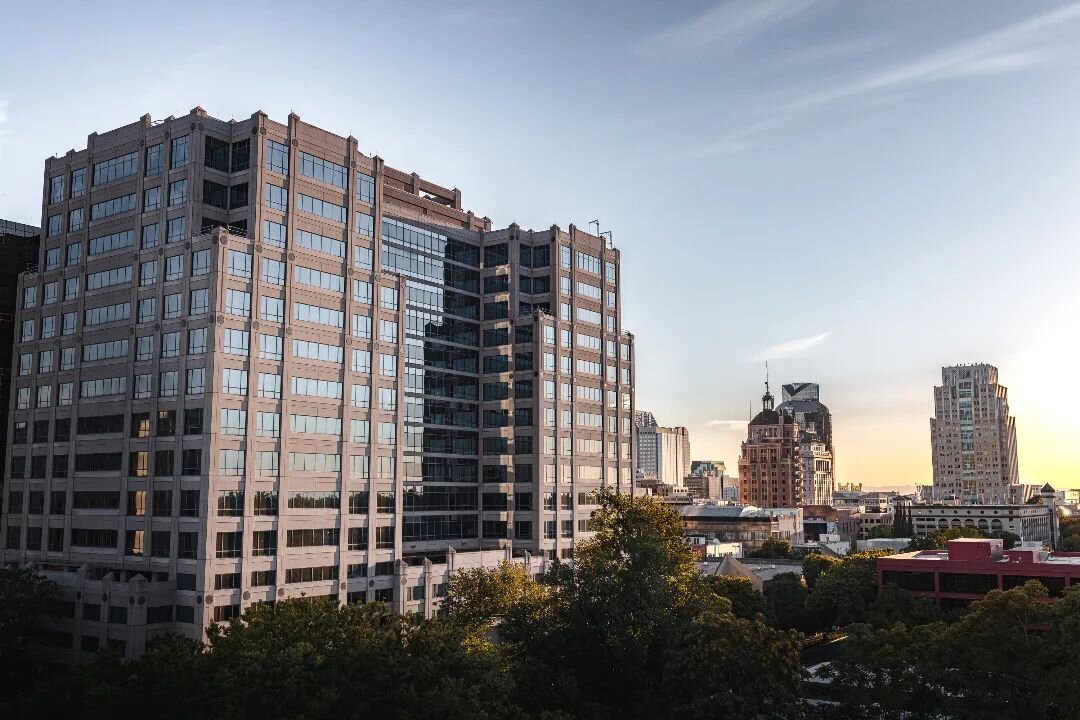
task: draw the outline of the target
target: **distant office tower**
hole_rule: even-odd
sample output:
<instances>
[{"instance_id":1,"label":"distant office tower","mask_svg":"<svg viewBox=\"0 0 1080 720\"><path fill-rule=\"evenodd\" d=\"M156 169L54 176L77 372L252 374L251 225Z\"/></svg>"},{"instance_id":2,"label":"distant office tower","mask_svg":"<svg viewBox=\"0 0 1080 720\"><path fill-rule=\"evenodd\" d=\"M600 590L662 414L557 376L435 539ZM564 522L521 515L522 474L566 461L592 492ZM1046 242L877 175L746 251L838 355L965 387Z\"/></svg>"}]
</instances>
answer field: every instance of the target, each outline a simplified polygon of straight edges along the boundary
<instances>
[{"instance_id":1,"label":"distant office tower","mask_svg":"<svg viewBox=\"0 0 1080 720\"><path fill-rule=\"evenodd\" d=\"M485 548L488 563L511 557L570 558L575 539L590 536L588 521L601 487L633 491L633 337L621 330L618 249L574 227L492 229L490 221L461 209L461 194L359 152L357 139L336 135L290 116L284 125L259 112L241 120L219 121L198 107L186 116L154 122L149 118L88 138L87 148L46 160L42 215L46 229L37 271L21 276L9 469L1 535L5 564L38 563L56 576L76 613L65 640L74 648L113 644L131 656L149 635L174 630L198 637L209 623L233 617L253 602L330 595L343 602L388 601L396 611L428 613L441 585L416 585L410 580L455 550L457 568Z\"/></svg>"},{"instance_id":2,"label":"distant office tower","mask_svg":"<svg viewBox=\"0 0 1080 720\"><path fill-rule=\"evenodd\" d=\"M800 454L803 464L804 502L808 505L831 505L835 483L834 474L834 451L831 412L820 400L819 386L815 383L795 383L782 385L783 401L777 409L792 416L799 425L800 435Z\"/></svg>"},{"instance_id":3,"label":"distant office tower","mask_svg":"<svg viewBox=\"0 0 1080 720\"><path fill-rule=\"evenodd\" d=\"M933 492L935 499L957 498L964 502L987 503L1005 503L1016 497L1019 481L1015 421L1009 411L1007 388L998 383L998 368L987 364L974 364L942 368L942 385L934 388L935 417L930 420L933 464Z\"/></svg>"},{"instance_id":4,"label":"distant office tower","mask_svg":"<svg viewBox=\"0 0 1080 720\"><path fill-rule=\"evenodd\" d=\"M635 446L637 450L637 466L636 470L638 478L683 487L685 478L690 473L690 454L688 430L684 427L664 427L658 425L652 413L647 411L638 411L635 415Z\"/></svg>"},{"instance_id":5,"label":"distant office tower","mask_svg":"<svg viewBox=\"0 0 1080 720\"><path fill-rule=\"evenodd\" d=\"M803 476L803 461L800 455L799 425L788 412L774 409L774 399L766 383L766 391L762 399L762 410L749 422L747 440L742 443L739 470L740 503L770 508L795 507L803 504L804 493Z\"/></svg>"},{"instance_id":6,"label":"distant office tower","mask_svg":"<svg viewBox=\"0 0 1080 720\"><path fill-rule=\"evenodd\" d=\"M36 268L38 260L40 233L39 228L7 220L0 220L0 458L6 457L9 419L9 409L12 381L12 354L10 350L14 345L19 277L21 273ZM0 472L0 499L3 495L3 486L6 473ZM21 374L29 373L30 367L21 367L16 370Z\"/></svg>"}]
</instances>

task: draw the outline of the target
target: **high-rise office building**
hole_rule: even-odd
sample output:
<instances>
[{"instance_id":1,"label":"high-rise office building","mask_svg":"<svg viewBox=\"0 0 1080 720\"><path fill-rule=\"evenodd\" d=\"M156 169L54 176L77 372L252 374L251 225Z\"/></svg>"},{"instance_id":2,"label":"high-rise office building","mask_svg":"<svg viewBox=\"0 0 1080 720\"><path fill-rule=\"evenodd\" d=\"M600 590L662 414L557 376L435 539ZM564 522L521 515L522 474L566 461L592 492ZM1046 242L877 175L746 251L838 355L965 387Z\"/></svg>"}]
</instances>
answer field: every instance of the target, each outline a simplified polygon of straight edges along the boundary
<instances>
[{"instance_id":1,"label":"high-rise office building","mask_svg":"<svg viewBox=\"0 0 1080 720\"><path fill-rule=\"evenodd\" d=\"M762 410L749 422L747 438L742 444L738 468L740 500L741 504L769 508L792 508L803 504L804 488L799 425L789 413L774 408L774 399L766 381L766 391L762 399Z\"/></svg>"},{"instance_id":2,"label":"high-rise office building","mask_svg":"<svg viewBox=\"0 0 1080 720\"><path fill-rule=\"evenodd\" d=\"M19 277L21 273L36 268L39 251L40 228L12 221L0 220L0 348L12 348L14 343ZM12 356L6 352L0 352L0 409L0 457L5 457L8 435L8 412L12 383ZM0 500L3 496L3 486L6 473L0 472Z\"/></svg>"},{"instance_id":3,"label":"high-rise office building","mask_svg":"<svg viewBox=\"0 0 1080 720\"><path fill-rule=\"evenodd\" d=\"M782 402L777 409L790 415L799 424L800 442L800 455L803 463L804 505L831 505L835 485L834 472L834 450L831 412L820 400L819 386L815 383L791 383L782 386Z\"/></svg>"},{"instance_id":4,"label":"high-rise office building","mask_svg":"<svg viewBox=\"0 0 1080 720\"><path fill-rule=\"evenodd\" d=\"M283 125L258 112L241 121L218 121L198 107L185 117L140 122L89 137L86 149L47 160L42 215L46 229L38 270L21 279L8 488L1 533L4 563L34 563L56 575L75 606L67 632L73 648L112 644L136 655L146 635L175 629L198 637L209 623L229 618L253 602L331 594L343 601L389 601L401 612L425 612L442 584L408 584L452 548L458 568L485 549L488 563L515 556L570 557L574 540L587 536L598 489L633 490L633 337L622 329L618 250L578 228L491 229L491 222L461 208L461 194L359 152L357 141L303 123L293 114Z\"/></svg>"},{"instance_id":5,"label":"high-rise office building","mask_svg":"<svg viewBox=\"0 0 1080 720\"><path fill-rule=\"evenodd\" d=\"M635 445L637 452L636 474L638 478L679 487L683 486L685 478L690 474L691 461L688 430L684 427L667 427L659 426L651 412L639 411L635 417Z\"/></svg>"},{"instance_id":6,"label":"high-rise office building","mask_svg":"<svg viewBox=\"0 0 1080 720\"><path fill-rule=\"evenodd\" d=\"M1006 503L1016 499L1019 487L1015 418L1010 414L1007 388L999 383L997 367L986 364L942 367L942 385L934 388L935 417L930 420L933 470L933 494L936 499L953 499L975 503Z\"/></svg>"}]
</instances>

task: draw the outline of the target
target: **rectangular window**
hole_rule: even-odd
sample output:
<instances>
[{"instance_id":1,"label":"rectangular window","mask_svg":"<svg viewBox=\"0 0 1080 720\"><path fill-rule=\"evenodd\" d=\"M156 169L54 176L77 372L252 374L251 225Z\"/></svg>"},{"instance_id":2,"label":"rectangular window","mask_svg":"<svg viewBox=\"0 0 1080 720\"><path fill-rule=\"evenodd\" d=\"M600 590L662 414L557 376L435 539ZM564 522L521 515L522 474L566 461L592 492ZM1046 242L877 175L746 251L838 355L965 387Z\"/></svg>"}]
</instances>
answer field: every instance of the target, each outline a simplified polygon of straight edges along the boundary
<instances>
[{"instance_id":1,"label":"rectangular window","mask_svg":"<svg viewBox=\"0 0 1080 720\"><path fill-rule=\"evenodd\" d=\"M143 195L143 212L149 212L159 210L161 206L161 186L154 187L145 189Z\"/></svg>"},{"instance_id":2,"label":"rectangular window","mask_svg":"<svg viewBox=\"0 0 1080 720\"><path fill-rule=\"evenodd\" d=\"M274 360L279 361L283 359L283 338L278 336L268 335L260 335L260 342L259 357L263 359Z\"/></svg>"},{"instance_id":3,"label":"rectangular window","mask_svg":"<svg viewBox=\"0 0 1080 720\"><path fill-rule=\"evenodd\" d=\"M260 312L260 317L264 320L272 322L283 322L284 318L284 304L283 299L263 296L260 300L261 309Z\"/></svg>"},{"instance_id":4,"label":"rectangular window","mask_svg":"<svg viewBox=\"0 0 1080 720\"><path fill-rule=\"evenodd\" d=\"M288 211L288 197L286 188L267 183L264 190L264 204L271 209L284 213Z\"/></svg>"},{"instance_id":5,"label":"rectangular window","mask_svg":"<svg viewBox=\"0 0 1080 720\"><path fill-rule=\"evenodd\" d=\"M362 202L373 204L375 200L375 181L373 177L359 171L356 176L356 180L357 198Z\"/></svg>"},{"instance_id":6,"label":"rectangular window","mask_svg":"<svg viewBox=\"0 0 1080 720\"><path fill-rule=\"evenodd\" d=\"M181 295L178 293L165 295L163 298L164 303L163 312L163 319L175 319L180 317L182 313L182 306Z\"/></svg>"},{"instance_id":7,"label":"rectangular window","mask_svg":"<svg viewBox=\"0 0 1080 720\"><path fill-rule=\"evenodd\" d=\"M284 286L286 279L286 266L285 262L266 258L262 258L262 280L267 283L280 286Z\"/></svg>"},{"instance_id":8,"label":"rectangular window","mask_svg":"<svg viewBox=\"0 0 1080 720\"><path fill-rule=\"evenodd\" d=\"M252 255L244 252L233 250L228 250L227 271L232 276L246 279L250 279L252 275Z\"/></svg>"},{"instance_id":9,"label":"rectangular window","mask_svg":"<svg viewBox=\"0 0 1080 720\"><path fill-rule=\"evenodd\" d=\"M167 230L166 243L169 244L180 242L184 240L186 236L186 217L178 217L167 220ZM208 251L199 251L199 253L208 253ZM193 269L193 276L196 274Z\"/></svg>"},{"instance_id":10,"label":"rectangular window","mask_svg":"<svg viewBox=\"0 0 1080 720\"><path fill-rule=\"evenodd\" d=\"M342 206L310 196L303 194L298 194L299 204L299 210L306 213L342 224L346 224L346 209Z\"/></svg>"},{"instance_id":11,"label":"rectangular window","mask_svg":"<svg viewBox=\"0 0 1080 720\"><path fill-rule=\"evenodd\" d=\"M226 394L241 395L247 395L247 371L235 368L224 368L222 377L223 391Z\"/></svg>"},{"instance_id":12,"label":"rectangular window","mask_svg":"<svg viewBox=\"0 0 1080 720\"><path fill-rule=\"evenodd\" d=\"M136 209L136 195L132 193L127 195L96 203L91 206L91 221L99 220L116 215L132 211Z\"/></svg>"},{"instance_id":13,"label":"rectangular window","mask_svg":"<svg viewBox=\"0 0 1080 720\"><path fill-rule=\"evenodd\" d=\"M163 164L163 145L159 143L146 148L145 152L144 169L145 176L152 176L160 174Z\"/></svg>"},{"instance_id":14,"label":"rectangular window","mask_svg":"<svg viewBox=\"0 0 1080 720\"><path fill-rule=\"evenodd\" d=\"M188 153L189 147L189 136L184 136L179 138L174 138L171 140L170 169L176 169L185 166L189 161L189 157Z\"/></svg>"},{"instance_id":15,"label":"rectangular window","mask_svg":"<svg viewBox=\"0 0 1080 720\"><path fill-rule=\"evenodd\" d=\"M183 267L184 255L174 255L166 258L165 281L177 281L183 277Z\"/></svg>"},{"instance_id":16,"label":"rectangular window","mask_svg":"<svg viewBox=\"0 0 1080 720\"><path fill-rule=\"evenodd\" d=\"M271 140L267 140L267 169L273 172L285 175L289 173L289 151L286 145Z\"/></svg>"},{"instance_id":17,"label":"rectangular window","mask_svg":"<svg viewBox=\"0 0 1080 720\"><path fill-rule=\"evenodd\" d=\"M348 184L347 180L348 176L346 167L305 152L300 152L300 174L343 189L347 189Z\"/></svg>"},{"instance_id":18,"label":"rectangular window","mask_svg":"<svg viewBox=\"0 0 1080 720\"><path fill-rule=\"evenodd\" d=\"M266 245L282 249L286 248L287 244L286 237L287 233L285 225L268 220L263 220L263 241Z\"/></svg>"},{"instance_id":19,"label":"rectangular window","mask_svg":"<svg viewBox=\"0 0 1080 720\"><path fill-rule=\"evenodd\" d=\"M135 241L135 237L134 230L125 230L108 235L90 239L88 247L88 256L92 256L132 247Z\"/></svg>"},{"instance_id":20,"label":"rectangular window","mask_svg":"<svg viewBox=\"0 0 1080 720\"><path fill-rule=\"evenodd\" d=\"M241 317L250 317L251 293L231 288L226 288L226 294L225 311L229 314Z\"/></svg>"},{"instance_id":21,"label":"rectangular window","mask_svg":"<svg viewBox=\"0 0 1080 720\"><path fill-rule=\"evenodd\" d=\"M208 289L191 290L189 301L189 315L196 316L206 314L208 310Z\"/></svg>"},{"instance_id":22,"label":"rectangular window","mask_svg":"<svg viewBox=\"0 0 1080 720\"><path fill-rule=\"evenodd\" d=\"M260 373L259 375L258 396L267 398L280 399L281 395L281 376L276 374ZM246 376L245 378L245 395L246 393Z\"/></svg>"},{"instance_id":23,"label":"rectangular window","mask_svg":"<svg viewBox=\"0 0 1080 720\"><path fill-rule=\"evenodd\" d=\"M96 186L137 174L138 170L138 152L132 152L119 157L94 164L93 185Z\"/></svg>"}]
</instances>

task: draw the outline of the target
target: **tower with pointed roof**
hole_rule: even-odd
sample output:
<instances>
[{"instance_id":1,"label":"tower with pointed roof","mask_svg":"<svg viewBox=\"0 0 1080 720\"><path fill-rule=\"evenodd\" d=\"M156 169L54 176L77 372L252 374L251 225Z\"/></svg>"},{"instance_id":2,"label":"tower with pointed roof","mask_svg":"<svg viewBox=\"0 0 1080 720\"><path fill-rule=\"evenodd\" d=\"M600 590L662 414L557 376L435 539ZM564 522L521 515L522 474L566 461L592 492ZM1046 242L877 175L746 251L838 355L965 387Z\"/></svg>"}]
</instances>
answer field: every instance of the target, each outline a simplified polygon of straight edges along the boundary
<instances>
[{"instance_id":1,"label":"tower with pointed roof","mask_svg":"<svg viewBox=\"0 0 1080 720\"><path fill-rule=\"evenodd\" d=\"M765 392L762 398L762 409L748 424L747 439L742 443L739 464L740 503L763 507L796 507L803 503L803 487L798 424L790 414L773 408L775 397L771 394L766 366Z\"/></svg>"}]
</instances>

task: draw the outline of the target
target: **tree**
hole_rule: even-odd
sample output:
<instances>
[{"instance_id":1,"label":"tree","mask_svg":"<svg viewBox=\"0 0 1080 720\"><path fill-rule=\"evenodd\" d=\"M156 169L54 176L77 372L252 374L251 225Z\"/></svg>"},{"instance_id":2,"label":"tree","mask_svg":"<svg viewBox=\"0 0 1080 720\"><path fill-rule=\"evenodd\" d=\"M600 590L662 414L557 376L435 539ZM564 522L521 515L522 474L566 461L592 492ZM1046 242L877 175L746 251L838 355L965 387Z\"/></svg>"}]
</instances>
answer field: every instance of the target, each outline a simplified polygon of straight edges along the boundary
<instances>
[{"instance_id":1,"label":"tree","mask_svg":"<svg viewBox=\"0 0 1080 720\"><path fill-rule=\"evenodd\" d=\"M975 602L952 624L938 622L909 628L901 624L876 632L865 626L852 628L844 657L833 666L836 683L853 689L853 702L881 707L883 717L932 718L949 717L959 720L992 717L1008 720L1061 720L1080 716L1080 699L1074 690L1076 668L1080 666L1080 588L1070 589L1060 601L1048 604L1046 588L1034 580L1021 587L989 593L983 601Z\"/></svg>"},{"instance_id":2,"label":"tree","mask_svg":"<svg viewBox=\"0 0 1080 720\"><path fill-rule=\"evenodd\" d=\"M903 502L897 502L894 511L894 520L891 529L892 533L891 537L904 538L911 538L914 534L914 529L910 514L910 506Z\"/></svg>"},{"instance_id":3,"label":"tree","mask_svg":"<svg viewBox=\"0 0 1080 720\"><path fill-rule=\"evenodd\" d=\"M467 623L486 625L496 618L503 616L513 607L522 603L534 604L541 601L546 591L545 587L537 583L523 564L502 562L494 569L478 568L460 571L451 576L447 585L447 594L442 607L449 616Z\"/></svg>"},{"instance_id":4,"label":"tree","mask_svg":"<svg viewBox=\"0 0 1080 720\"><path fill-rule=\"evenodd\" d=\"M804 579L808 588L812 591L820 575L839 562L837 558L816 553L811 553L804 558L802 566Z\"/></svg>"},{"instance_id":5,"label":"tree","mask_svg":"<svg viewBox=\"0 0 1080 720\"><path fill-rule=\"evenodd\" d=\"M907 551L928 550L945 550L949 540L964 538L978 538L983 536L977 529L966 527L955 527L945 530L940 530L923 537L912 538L911 542L906 549Z\"/></svg>"},{"instance_id":6,"label":"tree","mask_svg":"<svg viewBox=\"0 0 1080 720\"><path fill-rule=\"evenodd\" d=\"M710 575L705 577L706 584L712 592L730 601L731 611L736 617L752 620L759 615L768 616L768 607L762 594L756 590L750 580L745 578L719 575Z\"/></svg>"},{"instance_id":7,"label":"tree","mask_svg":"<svg viewBox=\"0 0 1080 720\"><path fill-rule=\"evenodd\" d=\"M779 628L787 630L797 630L808 633L817 630L817 625L806 611L807 589L798 575L792 572L778 574L763 583L763 594L771 614Z\"/></svg>"},{"instance_id":8,"label":"tree","mask_svg":"<svg viewBox=\"0 0 1080 720\"><path fill-rule=\"evenodd\" d=\"M866 621L867 611L877 596L877 558L891 553L887 551L870 551L846 556L821 575L808 599L807 608L818 616L826 626L841 625Z\"/></svg>"},{"instance_id":9,"label":"tree","mask_svg":"<svg viewBox=\"0 0 1080 720\"><path fill-rule=\"evenodd\" d=\"M37 668L36 664L27 661L27 644L38 628L41 617L59 596L58 587L44 576L24 567L15 570L0 569L0 678L7 687L14 687L29 680Z\"/></svg>"},{"instance_id":10,"label":"tree","mask_svg":"<svg viewBox=\"0 0 1080 720\"><path fill-rule=\"evenodd\" d=\"M1080 552L1080 516L1069 516L1059 509L1060 549L1064 551Z\"/></svg>"},{"instance_id":11,"label":"tree","mask_svg":"<svg viewBox=\"0 0 1080 720\"><path fill-rule=\"evenodd\" d=\"M894 532L895 525L876 525L871 528L868 533L868 538L874 539L875 538L891 538L896 537L895 530Z\"/></svg>"},{"instance_id":12,"label":"tree","mask_svg":"<svg viewBox=\"0 0 1080 720\"><path fill-rule=\"evenodd\" d=\"M793 548L791 542L774 538L767 538L759 548L748 553L749 557L780 559L788 559L793 558Z\"/></svg>"},{"instance_id":13,"label":"tree","mask_svg":"<svg viewBox=\"0 0 1080 720\"><path fill-rule=\"evenodd\" d=\"M539 605L520 604L506 613L499 626L500 648L516 677L518 705L539 714L560 712L576 718L670 718L694 698L707 698L714 717L737 716L739 705L751 696L770 697L781 704L793 698L786 690L798 676L796 665L770 662L779 654L785 658L795 639L730 613L737 603L746 612L743 593L730 592L735 602L722 593L736 584L721 580L706 580L699 572L694 554L683 541L681 523L677 513L649 498L604 493L592 520L597 536L576 546L573 566L557 564L544 577L550 590ZM713 659L714 665L698 669L699 687L688 687L686 654ZM736 657L744 666L760 668L762 672L744 677L728 663ZM736 637L754 637L761 641L738 648Z\"/></svg>"}]
</instances>

